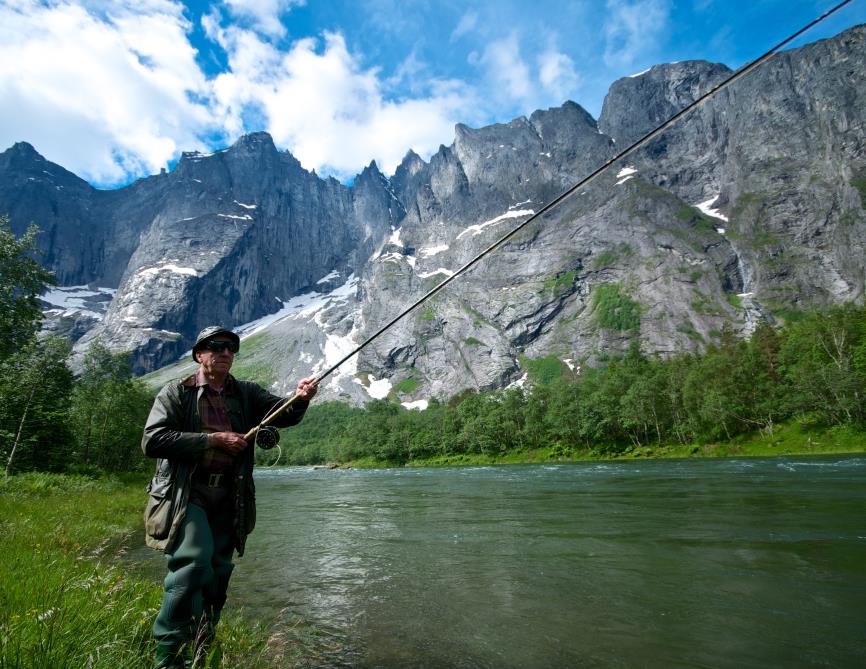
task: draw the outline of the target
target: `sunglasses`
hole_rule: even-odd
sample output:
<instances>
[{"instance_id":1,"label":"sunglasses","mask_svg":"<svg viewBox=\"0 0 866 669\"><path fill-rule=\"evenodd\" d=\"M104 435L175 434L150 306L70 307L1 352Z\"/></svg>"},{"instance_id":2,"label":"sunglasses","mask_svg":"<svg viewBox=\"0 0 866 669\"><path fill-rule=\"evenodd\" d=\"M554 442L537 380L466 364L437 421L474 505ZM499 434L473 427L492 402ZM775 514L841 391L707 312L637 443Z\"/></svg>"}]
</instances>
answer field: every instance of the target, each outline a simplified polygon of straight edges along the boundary
<instances>
[{"instance_id":1,"label":"sunglasses","mask_svg":"<svg viewBox=\"0 0 866 669\"><path fill-rule=\"evenodd\" d=\"M233 355L239 351L239 344L233 341L215 340L209 340L203 344L200 348L215 353L221 353L226 347Z\"/></svg>"}]
</instances>

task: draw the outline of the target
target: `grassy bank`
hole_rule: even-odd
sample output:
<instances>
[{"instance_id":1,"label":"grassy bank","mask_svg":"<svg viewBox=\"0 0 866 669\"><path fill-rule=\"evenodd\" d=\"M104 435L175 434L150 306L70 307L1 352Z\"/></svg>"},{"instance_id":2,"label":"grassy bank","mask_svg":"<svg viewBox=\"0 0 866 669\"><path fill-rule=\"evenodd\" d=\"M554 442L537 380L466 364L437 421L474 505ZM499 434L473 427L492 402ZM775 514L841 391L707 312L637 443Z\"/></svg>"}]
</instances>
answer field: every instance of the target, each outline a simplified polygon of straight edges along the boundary
<instances>
[{"instance_id":1,"label":"grassy bank","mask_svg":"<svg viewBox=\"0 0 866 669\"><path fill-rule=\"evenodd\" d=\"M56 669L61 668L144 669L152 666L153 650L150 629L161 599L161 585L135 573L121 558L126 546L140 542L145 480L140 478L94 480L89 478L28 473L0 481L0 530L4 539L4 554L0 564L0 669ZM250 624L237 613L228 610L219 631L224 668L304 667L305 649L287 636L288 632L276 633L264 626Z\"/></svg>"},{"instance_id":2,"label":"grassy bank","mask_svg":"<svg viewBox=\"0 0 866 669\"><path fill-rule=\"evenodd\" d=\"M784 455L826 455L856 453L866 453L866 433L850 425L829 428L812 426L806 421L792 421L775 427L773 433L757 432L736 437L728 441L704 444L670 444L638 446L617 453L599 449L568 449L557 446L528 450L515 450L502 453L480 454L453 454L412 460L402 463L366 458L350 462L345 465L360 468L402 466L445 466L571 462L603 460L629 460L647 458L744 457L764 457Z\"/></svg>"}]
</instances>

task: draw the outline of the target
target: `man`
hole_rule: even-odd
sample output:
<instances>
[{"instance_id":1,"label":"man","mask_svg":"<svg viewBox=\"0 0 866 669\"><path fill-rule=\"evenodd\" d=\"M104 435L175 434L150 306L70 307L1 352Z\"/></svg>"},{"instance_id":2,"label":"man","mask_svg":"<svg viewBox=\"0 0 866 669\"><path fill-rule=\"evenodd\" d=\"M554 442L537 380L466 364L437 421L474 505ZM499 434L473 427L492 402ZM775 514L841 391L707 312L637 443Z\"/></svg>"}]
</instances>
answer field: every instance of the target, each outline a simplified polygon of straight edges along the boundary
<instances>
[{"instance_id":1,"label":"man","mask_svg":"<svg viewBox=\"0 0 866 669\"><path fill-rule=\"evenodd\" d=\"M251 382L238 381L229 373L240 344L238 335L220 326L210 326L198 334L191 357L200 365L196 373L186 379L169 383L158 393L144 428L142 448L147 456L157 458L157 471L149 488L150 498L145 514L148 545L166 552L168 573L165 579L162 605L152 628L157 642L156 668L185 667L193 655L202 659L207 653L226 598L234 551L243 556L246 538L255 525L255 493L253 481L254 446L243 437L283 400ZM297 384L297 401L271 424L277 428L298 424L317 389L313 378L304 378Z\"/></svg>"}]
</instances>

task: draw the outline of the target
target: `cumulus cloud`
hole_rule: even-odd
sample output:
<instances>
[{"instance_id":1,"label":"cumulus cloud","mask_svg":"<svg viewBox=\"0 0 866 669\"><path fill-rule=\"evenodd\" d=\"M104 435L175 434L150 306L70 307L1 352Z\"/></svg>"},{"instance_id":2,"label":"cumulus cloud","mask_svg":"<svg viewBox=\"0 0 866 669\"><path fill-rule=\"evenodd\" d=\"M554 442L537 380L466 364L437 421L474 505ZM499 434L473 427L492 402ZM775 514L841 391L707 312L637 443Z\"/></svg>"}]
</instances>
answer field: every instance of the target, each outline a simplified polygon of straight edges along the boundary
<instances>
[{"instance_id":1,"label":"cumulus cloud","mask_svg":"<svg viewBox=\"0 0 866 669\"><path fill-rule=\"evenodd\" d=\"M216 109L225 127L232 130L243 126L244 113L251 109L260 110L277 145L289 148L304 166L344 177L350 177L373 158L384 172L392 172L410 147L423 156L437 149L444 137L453 137L453 126L470 108L472 92L458 82L435 82L426 96L396 101L385 99L376 69L364 70L354 61L341 34L327 32L321 41L311 38L299 40L286 52L280 52L251 32L229 26L214 33L229 55L230 72L219 75L214 82Z\"/></svg>"},{"instance_id":2,"label":"cumulus cloud","mask_svg":"<svg viewBox=\"0 0 866 669\"><path fill-rule=\"evenodd\" d=\"M492 89L502 96L513 101L524 101L532 97L533 91L530 69L521 56L517 34L513 31L508 37L491 42L485 49L480 61L487 69L490 78L494 85Z\"/></svg>"},{"instance_id":3,"label":"cumulus cloud","mask_svg":"<svg viewBox=\"0 0 866 669\"><path fill-rule=\"evenodd\" d=\"M607 0L607 16L604 27L605 46L604 57L605 64L613 68L629 67L642 58L652 55L668 25L670 9L669 0Z\"/></svg>"},{"instance_id":4,"label":"cumulus cloud","mask_svg":"<svg viewBox=\"0 0 866 669\"><path fill-rule=\"evenodd\" d=\"M7 146L22 139L30 142L49 158L98 183L114 183L125 179L129 173L155 172L177 153L179 145L186 149L203 146L198 138L209 127L209 115L201 99L207 96L207 87L185 35L189 27L181 11L172 3L153 0L127 5L120 1L105 5L106 11L100 15L75 4L61 2L48 4L25 0L12 6L0 5L0 96L4 100L0 130L0 143Z\"/></svg>"},{"instance_id":5,"label":"cumulus cloud","mask_svg":"<svg viewBox=\"0 0 866 669\"><path fill-rule=\"evenodd\" d=\"M556 99L561 100L572 94L579 84L581 79L575 67L574 61L566 54L553 50L542 53L538 57L539 81L546 92Z\"/></svg>"},{"instance_id":6,"label":"cumulus cloud","mask_svg":"<svg viewBox=\"0 0 866 669\"><path fill-rule=\"evenodd\" d=\"M226 51L229 69L209 80L196 62L196 53L189 40L192 27L180 4L166 0L95 0L89 3L24 1L0 7L0 139L1 149L21 140L30 142L49 159L100 185L112 185L165 168L183 150L210 150L213 142L229 143L245 132L268 130L279 147L290 150L306 168L349 179L373 159L387 172L393 171L409 148L428 156L453 137L454 123L475 117L473 89L459 81L427 79L420 85L414 75L423 64L408 61L400 77L411 81L401 99L385 95L391 84L375 68L361 68L339 33L298 40L282 52L270 40L278 30L267 21L297 3L284 0L227 0L233 13L245 12L258 22L221 25L225 18L216 10L201 19L206 34Z\"/></svg>"},{"instance_id":7,"label":"cumulus cloud","mask_svg":"<svg viewBox=\"0 0 866 669\"><path fill-rule=\"evenodd\" d=\"M352 50L341 32L329 32L288 42L282 20L304 0L226 0L210 4L197 28L197 13L177 0L0 0L0 150L22 140L31 142L44 155L98 185L113 185L166 168L184 150L209 150L229 145L245 132L270 131L278 147L291 151L306 168L348 180L373 159L386 174L393 171L409 148L426 157L452 140L455 122L480 125L562 102L582 82L572 59L556 46L556 34L546 36L540 47L509 20L495 21L496 7L456 11L442 29L439 43L453 42L469 53L438 69L427 50L395 36L388 44L407 44L410 48L392 51L402 59L390 73L369 65L372 53L381 54L350 33ZM220 73L206 73L202 64L209 54L218 54ZM395 0L374 2L382 18L399 4ZM393 19L393 28L419 17L405 9ZM626 11L610 34L629 36ZM627 7L643 6L651 0L633 0ZM475 69L461 72L466 59Z\"/></svg>"}]
</instances>

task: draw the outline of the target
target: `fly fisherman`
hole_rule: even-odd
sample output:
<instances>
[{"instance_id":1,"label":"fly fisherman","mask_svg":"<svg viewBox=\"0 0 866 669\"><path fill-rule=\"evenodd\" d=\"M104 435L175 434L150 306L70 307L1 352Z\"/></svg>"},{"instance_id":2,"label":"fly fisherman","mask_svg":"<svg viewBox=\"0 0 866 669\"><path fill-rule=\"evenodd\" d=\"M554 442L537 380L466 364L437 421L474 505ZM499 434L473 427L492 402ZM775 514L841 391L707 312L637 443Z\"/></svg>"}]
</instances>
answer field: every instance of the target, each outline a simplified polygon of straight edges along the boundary
<instances>
[{"instance_id":1,"label":"fly fisherman","mask_svg":"<svg viewBox=\"0 0 866 669\"><path fill-rule=\"evenodd\" d=\"M184 667L195 657L198 665L207 656L226 597L234 551L243 556L246 538L256 524L255 493L253 480L254 444L244 439L281 400L253 382L235 380L229 373L240 343L238 335L220 326L211 326L200 332L193 347L192 358L200 365L196 373L183 380L170 382L158 393L144 428L142 448L147 456L157 458L156 473L149 487L150 496L145 514L147 545L165 551L168 571L165 581L162 605L153 626L157 668ZM302 379L296 387L297 401L271 423L276 427L287 427L299 423L318 387L313 378ZM267 426L259 434L274 436Z\"/></svg>"}]
</instances>

